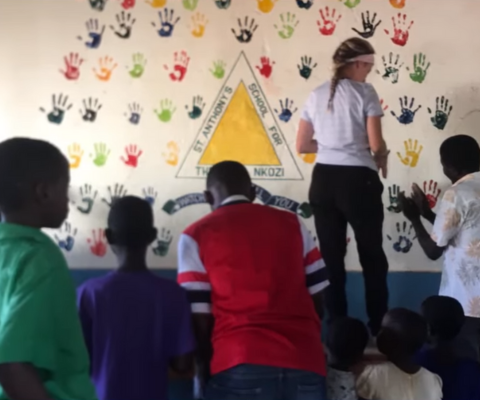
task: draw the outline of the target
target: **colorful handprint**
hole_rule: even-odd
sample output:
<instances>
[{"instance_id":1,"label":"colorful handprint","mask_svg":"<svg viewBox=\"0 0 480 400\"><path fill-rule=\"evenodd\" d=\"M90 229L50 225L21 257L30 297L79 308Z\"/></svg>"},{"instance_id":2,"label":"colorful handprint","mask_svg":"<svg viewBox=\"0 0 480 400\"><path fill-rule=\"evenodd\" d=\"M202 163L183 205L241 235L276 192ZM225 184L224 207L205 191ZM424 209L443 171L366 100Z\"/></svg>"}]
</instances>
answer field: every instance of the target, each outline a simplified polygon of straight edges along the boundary
<instances>
[{"instance_id":1,"label":"colorful handprint","mask_svg":"<svg viewBox=\"0 0 480 400\"><path fill-rule=\"evenodd\" d=\"M256 67L260 74L266 78L268 78L271 76L275 62L270 60L270 58L263 55L260 59L260 66L257 65Z\"/></svg>"},{"instance_id":2,"label":"colorful handprint","mask_svg":"<svg viewBox=\"0 0 480 400\"><path fill-rule=\"evenodd\" d=\"M84 59L80 57L78 53L72 53L64 57L65 68L64 70L60 69L60 73L65 76L66 80L78 80L80 73L80 67L83 63Z\"/></svg>"},{"instance_id":3,"label":"colorful handprint","mask_svg":"<svg viewBox=\"0 0 480 400\"><path fill-rule=\"evenodd\" d=\"M209 22L205 15L197 12L197 13L192 16L192 23L191 32L192 36L196 38L200 38L204 36L205 30L208 23Z\"/></svg>"},{"instance_id":4,"label":"colorful handprint","mask_svg":"<svg viewBox=\"0 0 480 400\"><path fill-rule=\"evenodd\" d=\"M80 165L84 152L80 145L78 143L74 143L68 147L69 165L71 169L77 169Z\"/></svg>"},{"instance_id":5,"label":"colorful handprint","mask_svg":"<svg viewBox=\"0 0 480 400\"><path fill-rule=\"evenodd\" d=\"M174 52L174 64L172 69L166 65L163 66L167 71L174 70L168 75L172 81L182 82L187 72L190 58L185 50L180 52Z\"/></svg>"},{"instance_id":6,"label":"colorful handprint","mask_svg":"<svg viewBox=\"0 0 480 400\"><path fill-rule=\"evenodd\" d=\"M397 18L392 17L393 27L393 36L391 36L391 41L395 44L399 46L405 46L409 38L409 33L410 29L414 22L412 20L408 26L406 21L407 17L405 14L398 13ZM390 36L390 31L385 28L385 33Z\"/></svg>"},{"instance_id":7,"label":"colorful handprint","mask_svg":"<svg viewBox=\"0 0 480 400\"><path fill-rule=\"evenodd\" d=\"M320 20L317 20L317 25L321 34L325 36L331 36L334 32L338 23L342 17L341 13L336 16L336 9L332 9L330 12L330 8L326 5L325 9L319 9L320 15Z\"/></svg>"},{"instance_id":8,"label":"colorful handprint","mask_svg":"<svg viewBox=\"0 0 480 400\"><path fill-rule=\"evenodd\" d=\"M52 107L51 111L47 113L47 118L49 122L54 124L59 125L63 122L65 115L66 111L70 110L72 106L72 103L69 103L69 99L67 95L59 94L58 97L54 94L52 96ZM45 108L41 107L40 110L45 113L47 112Z\"/></svg>"},{"instance_id":9,"label":"colorful handprint","mask_svg":"<svg viewBox=\"0 0 480 400\"><path fill-rule=\"evenodd\" d=\"M407 166L412 167L416 167L421 153L423 149L423 146L419 144L417 140L408 139L408 141L404 141L405 153L404 157L400 152L397 152L397 155L402 163Z\"/></svg>"},{"instance_id":10,"label":"colorful handprint","mask_svg":"<svg viewBox=\"0 0 480 400\"><path fill-rule=\"evenodd\" d=\"M99 229L97 230L92 230L92 237L86 240L89 245L91 253L98 257L105 257L107 250L107 243L104 229Z\"/></svg>"},{"instance_id":11,"label":"colorful handprint","mask_svg":"<svg viewBox=\"0 0 480 400\"><path fill-rule=\"evenodd\" d=\"M299 22L296 17L296 15L289 12L280 15L281 24L277 26L276 23L274 26L277 30L279 36L283 39L288 39L292 37L297 26Z\"/></svg>"},{"instance_id":12,"label":"colorful handprint","mask_svg":"<svg viewBox=\"0 0 480 400\"><path fill-rule=\"evenodd\" d=\"M173 141L170 141L167 145L167 153L162 153L162 155L165 159L167 164L171 166L177 166L179 159L179 151L180 151L179 147L177 143Z\"/></svg>"},{"instance_id":13,"label":"colorful handprint","mask_svg":"<svg viewBox=\"0 0 480 400\"><path fill-rule=\"evenodd\" d=\"M427 109L429 114L433 114L430 119L434 127L440 130L444 130L450 116L453 106L449 104L449 100L442 96L436 98L436 108L434 112L429 108Z\"/></svg>"},{"instance_id":14,"label":"colorful handprint","mask_svg":"<svg viewBox=\"0 0 480 400\"><path fill-rule=\"evenodd\" d=\"M177 17L174 21L174 10L166 8L158 13L160 21L160 24L158 25L154 22L152 22L152 26L156 29L159 36L163 38L172 36L174 28L179 21L181 17Z\"/></svg>"},{"instance_id":15,"label":"colorful handprint","mask_svg":"<svg viewBox=\"0 0 480 400\"><path fill-rule=\"evenodd\" d=\"M99 65L98 70L95 68L93 68L93 71L98 79L101 81L106 82L110 80L113 72L117 65L111 57L107 56L104 57L99 59Z\"/></svg>"},{"instance_id":16,"label":"colorful handprint","mask_svg":"<svg viewBox=\"0 0 480 400\"><path fill-rule=\"evenodd\" d=\"M120 158L125 164L126 165L135 168L138 166L138 162L140 157L143 153L144 152L135 145L132 144L126 147L125 148L125 155L120 157Z\"/></svg>"}]
</instances>

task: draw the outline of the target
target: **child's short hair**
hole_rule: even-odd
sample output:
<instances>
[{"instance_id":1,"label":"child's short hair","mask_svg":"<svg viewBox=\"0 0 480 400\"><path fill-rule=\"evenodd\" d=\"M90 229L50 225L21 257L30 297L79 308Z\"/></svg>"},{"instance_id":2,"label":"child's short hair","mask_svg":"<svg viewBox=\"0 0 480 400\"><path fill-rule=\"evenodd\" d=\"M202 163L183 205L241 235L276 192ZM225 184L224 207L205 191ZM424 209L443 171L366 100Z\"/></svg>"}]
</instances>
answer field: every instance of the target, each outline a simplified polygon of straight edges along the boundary
<instances>
[{"instance_id":1,"label":"child's short hair","mask_svg":"<svg viewBox=\"0 0 480 400\"><path fill-rule=\"evenodd\" d=\"M7 213L21 209L29 199L34 189L34 185L38 183L57 183L68 172L69 164L66 158L57 147L46 141L26 138L11 138L0 143L0 210Z\"/></svg>"},{"instance_id":2,"label":"child's short hair","mask_svg":"<svg viewBox=\"0 0 480 400\"><path fill-rule=\"evenodd\" d=\"M461 304L455 299L450 297L436 295L428 298L422 303L421 312L430 328L430 335L441 340L449 341L454 339L460 332L465 322L465 315Z\"/></svg>"},{"instance_id":3,"label":"child's short hair","mask_svg":"<svg viewBox=\"0 0 480 400\"><path fill-rule=\"evenodd\" d=\"M125 196L114 201L110 210L108 217L108 222L107 237L110 244L132 248L139 248L148 246L155 238L157 233L154 224L154 219L152 207L147 201L135 196Z\"/></svg>"},{"instance_id":4,"label":"child's short hair","mask_svg":"<svg viewBox=\"0 0 480 400\"><path fill-rule=\"evenodd\" d=\"M369 337L368 331L364 323L357 319L346 317L336 318L329 326L327 334L326 344L330 355L335 361L339 361L347 365L353 364L360 360L368 343Z\"/></svg>"},{"instance_id":5,"label":"child's short hair","mask_svg":"<svg viewBox=\"0 0 480 400\"><path fill-rule=\"evenodd\" d=\"M423 347L427 339L428 330L426 321L420 314L404 308L397 308L389 310L383 319L381 329L377 341L377 346L381 352L388 356L394 353L401 353L414 354Z\"/></svg>"}]
</instances>

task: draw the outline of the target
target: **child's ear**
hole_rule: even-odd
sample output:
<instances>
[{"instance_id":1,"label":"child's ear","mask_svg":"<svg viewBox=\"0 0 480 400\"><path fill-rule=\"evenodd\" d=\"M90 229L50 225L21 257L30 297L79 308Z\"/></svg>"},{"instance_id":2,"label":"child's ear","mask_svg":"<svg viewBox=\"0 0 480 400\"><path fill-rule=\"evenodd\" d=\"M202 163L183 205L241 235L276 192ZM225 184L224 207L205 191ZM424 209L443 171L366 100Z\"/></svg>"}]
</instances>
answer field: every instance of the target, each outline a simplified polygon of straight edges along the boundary
<instances>
[{"instance_id":1,"label":"child's ear","mask_svg":"<svg viewBox=\"0 0 480 400\"><path fill-rule=\"evenodd\" d=\"M209 191L204 191L204 196L206 201L209 205L213 206L215 202L212 193Z\"/></svg>"},{"instance_id":2,"label":"child's ear","mask_svg":"<svg viewBox=\"0 0 480 400\"><path fill-rule=\"evenodd\" d=\"M111 245L115 245L115 240L113 231L111 229L107 228L106 230L105 228L105 236L107 240L107 242Z\"/></svg>"}]
</instances>

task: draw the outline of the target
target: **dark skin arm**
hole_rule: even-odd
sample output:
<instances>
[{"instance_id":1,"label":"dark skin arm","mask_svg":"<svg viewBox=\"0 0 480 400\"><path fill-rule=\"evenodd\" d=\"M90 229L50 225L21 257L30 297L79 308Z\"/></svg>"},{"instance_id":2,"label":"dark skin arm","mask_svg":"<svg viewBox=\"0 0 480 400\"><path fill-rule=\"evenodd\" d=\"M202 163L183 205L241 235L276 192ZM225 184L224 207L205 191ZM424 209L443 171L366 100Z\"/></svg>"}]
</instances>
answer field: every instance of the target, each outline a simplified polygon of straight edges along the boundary
<instances>
[{"instance_id":1,"label":"dark skin arm","mask_svg":"<svg viewBox=\"0 0 480 400\"><path fill-rule=\"evenodd\" d=\"M311 296L314 303L315 310L320 320L322 320L324 316L324 306L323 291L321 291Z\"/></svg>"},{"instance_id":2,"label":"dark skin arm","mask_svg":"<svg viewBox=\"0 0 480 400\"><path fill-rule=\"evenodd\" d=\"M193 360L194 356L192 352L184 355L178 356L171 359L169 365L172 371L182 376L182 375L191 376L193 371Z\"/></svg>"},{"instance_id":3,"label":"dark skin arm","mask_svg":"<svg viewBox=\"0 0 480 400\"><path fill-rule=\"evenodd\" d=\"M202 385L204 386L210 377L210 363L213 353L212 343L211 338L214 325L214 318L212 314L202 313L195 313L193 316L193 327L197 343L197 350L195 356L195 360L196 374Z\"/></svg>"},{"instance_id":4,"label":"dark skin arm","mask_svg":"<svg viewBox=\"0 0 480 400\"><path fill-rule=\"evenodd\" d=\"M8 398L12 400L53 400L47 392L38 374L36 369L32 364L26 363L9 363L5 364L0 364L0 384L4 390Z\"/></svg>"},{"instance_id":5,"label":"dark skin arm","mask_svg":"<svg viewBox=\"0 0 480 400\"><path fill-rule=\"evenodd\" d=\"M406 218L410 220L415 231L420 244L427 257L432 260L437 260L442 256L445 249L444 247L439 247L433 240L425 228L421 220L421 213L416 201L411 198L406 197L403 192L399 194L399 203ZM431 214L427 213L430 219L435 220L435 215L432 211Z\"/></svg>"}]
</instances>

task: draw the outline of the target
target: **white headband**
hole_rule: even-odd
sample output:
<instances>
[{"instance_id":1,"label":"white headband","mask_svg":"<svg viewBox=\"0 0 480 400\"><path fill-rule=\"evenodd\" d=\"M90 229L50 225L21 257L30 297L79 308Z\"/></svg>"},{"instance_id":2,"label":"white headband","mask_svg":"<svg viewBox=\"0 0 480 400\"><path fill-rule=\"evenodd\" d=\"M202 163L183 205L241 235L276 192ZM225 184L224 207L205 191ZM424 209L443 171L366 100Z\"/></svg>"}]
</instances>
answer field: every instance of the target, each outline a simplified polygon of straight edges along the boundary
<instances>
[{"instance_id":1,"label":"white headband","mask_svg":"<svg viewBox=\"0 0 480 400\"><path fill-rule=\"evenodd\" d=\"M372 54L367 54L365 55L361 55L354 58L348 60L347 62L351 63L354 62L358 62L356 61L372 64L374 64L374 55Z\"/></svg>"}]
</instances>

